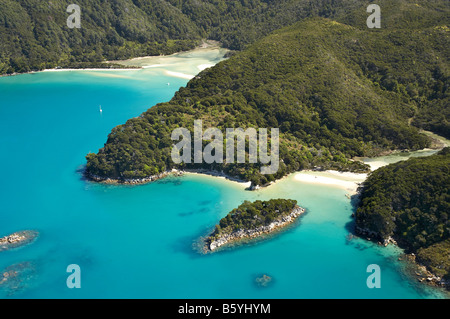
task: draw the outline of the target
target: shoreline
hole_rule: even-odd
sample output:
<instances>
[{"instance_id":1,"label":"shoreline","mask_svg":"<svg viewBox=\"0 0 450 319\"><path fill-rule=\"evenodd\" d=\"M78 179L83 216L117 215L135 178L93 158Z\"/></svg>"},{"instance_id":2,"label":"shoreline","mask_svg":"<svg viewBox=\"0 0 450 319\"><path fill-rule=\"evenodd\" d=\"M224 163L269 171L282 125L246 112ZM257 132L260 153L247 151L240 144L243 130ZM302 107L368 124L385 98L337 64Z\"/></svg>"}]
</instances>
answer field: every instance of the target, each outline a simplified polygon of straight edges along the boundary
<instances>
[{"instance_id":1,"label":"shoreline","mask_svg":"<svg viewBox=\"0 0 450 319\"><path fill-rule=\"evenodd\" d=\"M302 183L306 183L315 185L328 186L346 190L349 196L354 195L358 193L358 189L366 179L369 173L363 173L343 172L331 170L323 171L305 170L303 171L293 173L294 175L294 180Z\"/></svg>"},{"instance_id":2,"label":"shoreline","mask_svg":"<svg viewBox=\"0 0 450 319\"><path fill-rule=\"evenodd\" d=\"M354 234L358 237L364 240L376 243L377 245L385 247L392 245L401 250L401 257L397 260L405 262L403 272L413 281L417 281L432 287L445 289L448 294L450 291L450 283L443 278L435 274L417 260L416 255L414 252L409 253L405 252L405 249L401 247L395 237L382 238L379 234L374 231L360 227L355 224Z\"/></svg>"},{"instance_id":3,"label":"shoreline","mask_svg":"<svg viewBox=\"0 0 450 319\"><path fill-rule=\"evenodd\" d=\"M56 69L58 68L50 69L45 69L41 71L35 71L38 72L64 72L83 71L107 71L111 72L122 71L135 71L143 69L140 67L136 67L134 68L78 68L80 69L72 68L62 68Z\"/></svg>"},{"instance_id":4,"label":"shoreline","mask_svg":"<svg viewBox=\"0 0 450 319\"><path fill-rule=\"evenodd\" d=\"M118 179L87 174L86 169L83 174L86 179L90 181L108 184L125 185L137 185L150 183L166 177L170 175L180 176L184 174L197 174L207 176L223 178L230 181L236 182L246 187L246 190L254 191L267 188L292 175L297 182L333 187L346 190L350 193L345 195L349 198L353 195L357 195L359 189L367 178L370 173L379 168L400 161L406 160L418 154L432 151L437 152L443 149L446 145L450 145L450 141L443 137L427 131L423 132L427 134L432 134L434 139L439 140L441 148L432 149L428 148L406 153L405 156L399 156L398 160L390 162L383 161L384 158L394 155L401 155L405 152L401 150L390 151L390 155L386 155L373 157L355 157L354 160L370 165L370 172L366 173L355 173L351 171L323 170L325 171L311 169L293 172L286 175L281 178L264 185L252 185L250 181L246 181L233 176L229 176L221 172L208 169L186 169L182 170L176 169L171 169L159 174L142 178L126 179ZM373 164L378 164L373 168ZM372 160L370 163L366 160ZM380 161L375 160L380 159Z\"/></svg>"},{"instance_id":5,"label":"shoreline","mask_svg":"<svg viewBox=\"0 0 450 319\"><path fill-rule=\"evenodd\" d=\"M412 152L408 152L404 157L399 156L398 160L392 162L383 161L383 158L390 155L379 156L370 158L367 157L354 159L370 165L370 172L366 173L356 173L349 171L325 170L323 171L311 169L293 172L286 175L279 179L264 185L252 185L250 181L246 181L233 176L229 176L221 172L208 169L183 169L185 170L174 169L168 170L162 173L142 178L122 179L118 179L93 175L89 174L85 171L83 174L87 180L106 184L127 185L137 185L150 183L166 177L170 175L180 176L184 174L196 174L223 178L246 186L246 190L254 191L265 188L275 184L293 174L295 181L317 185L328 186L346 190L349 192L345 195L349 198L353 195L357 195L360 188L371 172L381 167L400 161L406 160L418 154L432 151L437 152L443 148L433 149L427 148ZM433 134L440 138L443 147L450 142L444 138ZM404 152L400 150L391 151L391 155L400 155ZM369 159L374 161L367 162ZM375 160L380 158L380 161Z\"/></svg>"},{"instance_id":6,"label":"shoreline","mask_svg":"<svg viewBox=\"0 0 450 319\"><path fill-rule=\"evenodd\" d=\"M421 284L425 284L430 287L439 288L444 289L448 296L450 297L450 282L438 276L429 270L428 270L426 266L417 261L416 255L413 253L403 253L402 257L399 257L399 261L404 261L404 273L408 276L410 280L419 282Z\"/></svg>"},{"instance_id":7,"label":"shoreline","mask_svg":"<svg viewBox=\"0 0 450 319\"><path fill-rule=\"evenodd\" d=\"M1 74L0 77L5 77L22 75L27 74L34 74L42 72L65 72L86 71L107 71L111 72L120 71L137 71L143 69L139 67L131 68L120 68L106 67L104 68L59 68L45 69L37 71L32 71L20 73L5 74Z\"/></svg>"},{"instance_id":8,"label":"shoreline","mask_svg":"<svg viewBox=\"0 0 450 319\"><path fill-rule=\"evenodd\" d=\"M133 61L152 60L156 60L162 58L168 58L175 57L182 54L188 54L200 51L220 49L229 50L222 47L220 42L213 40L203 40L201 44L190 50L177 52L167 55L142 56L123 60L119 60L105 61L105 63L111 63L128 66L124 63L129 63ZM164 66L159 64L158 64L147 66L147 68L151 67L155 67Z\"/></svg>"},{"instance_id":9,"label":"shoreline","mask_svg":"<svg viewBox=\"0 0 450 319\"><path fill-rule=\"evenodd\" d=\"M299 206L296 206L289 215L279 218L266 226L261 226L255 229L246 229L248 230L240 229L230 234L225 234L213 240L210 235L204 240L203 251L204 254L216 252L220 247L225 247L248 240L254 240L262 237L268 235L284 230L288 226L295 222L298 218L303 215L306 211L305 209Z\"/></svg>"},{"instance_id":10,"label":"shoreline","mask_svg":"<svg viewBox=\"0 0 450 319\"><path fill-rule=\"evenodd\" d=\"M124 60L117 60L98 62L99 63L104 63L104 68L99 67L91 68L71 68L57 67L53 68L34 71L30 71L21 73L1 74L0 73L0 77L4 77L20 75L25 74L32 74L42 72L58 72L89 71L136 71L146 69L146 67L134 65L127 65L123 63L128 62L135 60L137 61L147 59L154 59L175 57L181 54L187 54L197 52L200 50L209 50L220 49L229 50L222 47L220 42L213 40L204 39L201 44L190 50L177 52L167 55L144 56L140 57L136 57ZM180 73L179 77L186 79L196 77L189 75ZM123 66L128 66L128 68L122 67L114 67L114 63L115 64ZM153 67L160 67L164 65L157 65Z\"/></svg>"},{"instance_id":11,"label":"shoreline","mask_svg":"<svg viewBox=\"0 0 450 319\"><path fill-rule=\"evenodd\" d=\"M205 169L188 169L182 170L176 169L172 169L159 174L154 175L143 178L129 179L117 179L89 174L85 171L83 173L84 178L89 181L99 183L111 185L143 185L163 179L169 176L173 176L180 177L184 175L198 175L215 178L221 178L228 181L237 183L241 186L246 189L250 189L251 182L247 182L238 178L227 175L221 172Z\"/></svg>"},{"instance_id":12,"label":"shoreline","mask_svg":"<svg viewBox=\"0 0 450 319\"><path fill-rule=\"evenodd\" d=\"M221 172L204 169L187 169L185 170L176 170L179 175L177 176L181 176L185 174L188 175L199 175L204 177L219 178L232 182L236 183L247 190L250 190L251 186L251 182L227 175Z\"/></svg>"}]
</instances>

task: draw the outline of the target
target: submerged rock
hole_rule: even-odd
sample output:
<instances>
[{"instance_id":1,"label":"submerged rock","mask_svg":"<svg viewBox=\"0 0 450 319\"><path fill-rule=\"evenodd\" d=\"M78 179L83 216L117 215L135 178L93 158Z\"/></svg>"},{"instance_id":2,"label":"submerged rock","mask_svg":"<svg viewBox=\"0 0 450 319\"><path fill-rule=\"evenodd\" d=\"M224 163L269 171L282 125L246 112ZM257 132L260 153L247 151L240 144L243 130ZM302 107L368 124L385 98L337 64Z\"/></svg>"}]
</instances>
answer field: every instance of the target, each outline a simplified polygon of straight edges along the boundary
<instances>
[{"instance_id":1,"label":"submerged rock","mask_svg":"<svg viewBox=\"0 0 450 319\"><path fill-rule=\"evenodd\" d=\"M9 295L13 295L15 293L28 287L31 281L35 276L36 271L33 263L29 262L23 262L21 263L15 264L7 267L0 272L0 289L4 291Z\"/></svg>"},{"instance_id":2,"label":"submerged rock","mask_svg":"<svg viewBox=\"0 0 450 319\"><path fill-rule=\"evenodd\" d=\"M260 277L257 277L255 281L258 285L259 286L263 287L267 287L272 281L272 277L269 276L265 274Z\"/></svg>"}]
</instances>

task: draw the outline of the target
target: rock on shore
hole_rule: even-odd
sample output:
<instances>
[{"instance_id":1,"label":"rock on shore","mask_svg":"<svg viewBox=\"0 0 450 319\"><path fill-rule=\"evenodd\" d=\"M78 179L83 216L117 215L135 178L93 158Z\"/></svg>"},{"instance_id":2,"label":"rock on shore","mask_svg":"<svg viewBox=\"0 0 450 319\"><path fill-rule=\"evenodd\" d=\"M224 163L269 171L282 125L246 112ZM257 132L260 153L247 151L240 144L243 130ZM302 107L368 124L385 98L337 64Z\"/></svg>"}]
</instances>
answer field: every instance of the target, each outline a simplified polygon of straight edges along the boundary
<instances>
[{"instance_id":1,"label":"rock on shore","mask_svg":"<svg viewBox=\"0 0 450 319\"><path fill-rule=\"evenodd\" d=\"M128 179L118 179L106 177L99 176L85 172L85 175L87 179L97 182L108 184L114 184L135 185L144 184L162 179L170 175L171 174L175 174L177 173L171 171L167 171L156 175L150 176L144 178Z\"/></svg>"}]
</instances>

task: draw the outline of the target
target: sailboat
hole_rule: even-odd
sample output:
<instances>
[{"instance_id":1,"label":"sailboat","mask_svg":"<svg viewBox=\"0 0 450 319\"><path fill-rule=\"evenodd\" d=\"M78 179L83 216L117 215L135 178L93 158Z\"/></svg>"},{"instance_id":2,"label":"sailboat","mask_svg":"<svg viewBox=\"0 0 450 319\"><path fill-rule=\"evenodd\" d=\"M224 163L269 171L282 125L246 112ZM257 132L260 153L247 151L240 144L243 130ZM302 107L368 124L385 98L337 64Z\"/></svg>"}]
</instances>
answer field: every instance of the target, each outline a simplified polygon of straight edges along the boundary
<instances>
[{"instance_id":1,"label":"sailboat","mask_svg":"<svg viewBox=\"0 0 450 319\"><path fill-rule=\"evenodd\" d=\"M102 113L102 109L100 104L99 109L100 113Z\"/></svg>"}]
</instances>

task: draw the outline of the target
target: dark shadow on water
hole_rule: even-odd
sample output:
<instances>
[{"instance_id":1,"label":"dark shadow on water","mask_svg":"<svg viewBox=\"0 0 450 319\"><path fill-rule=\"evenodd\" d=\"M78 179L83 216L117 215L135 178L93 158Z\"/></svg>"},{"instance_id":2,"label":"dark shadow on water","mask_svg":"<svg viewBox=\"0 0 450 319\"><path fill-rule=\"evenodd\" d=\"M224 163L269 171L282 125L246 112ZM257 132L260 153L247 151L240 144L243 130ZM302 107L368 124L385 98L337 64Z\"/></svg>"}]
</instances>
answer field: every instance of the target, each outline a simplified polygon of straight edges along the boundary
<instances>
[{"instance_id":1,"label":"dark shadow on water","mask_svg":"<svg viewBox=\"0 0 450 319\"><path fill-rule=\"evenodd\" d=\"M212 202L213 204L213 200L204 200L202 201L201 201L197 204L200 206L206 206L211 204Z\"/></svg>"},{"instance_id":2,"label":"dark shadow on water","mask_svg":"<svg viewBox=\"0 0 450 319\"><path fill-rule=\"evenodd\" d=\"M153 182L156 184L171 184L174 186L181 186L183 182L182 180L182 176L168 176Z\"/></svg>"},{"instance_id":3,"label":"dark shadow on water","mask_svg":"<svg viewBox=\"0 0 450 319\"><path fill-rule=\"evenodd\" d=\"M79 180L84 182L88 182L90 181L86 176L85 171L86 173L86 165L80 165L76 168L75 173L79 176Z\"/></svg>"},{"instance_id":4,"label":"dark shadow on water","mask_svg":"<svg viewBox=\"0 0 450 319\"><path fill-rule=\"evenodd\" d=\"M356 210L357 210L360 198L359 199L359 194L354 194L356 195L352 195L350 199L352 208L351 207L352 218L349 222L345 224L344 228L348 233L345 239L345 245L351 245L359 251L363 251L370 248L372 242L367 239L359 236L356 232Z\"/></svg>"},{"instance_id":5,"label":"dark shadow on water","mask_svg":"<svg viewBox=\"0 0 450 319\"><path fill-rule=\"evenodd\" d=\"M211 211L210 209L206 208L202 208L202 209L187 211L189 212L182 212L177 215L181 217L186 217L199 214L203 214Z\"/></svg>"},{"instance_id":6,"label":"dark shadow on water","mask_svg":"<svg viewBox=\"0 0 450 319\"><path fill-rule=\"evenodd\" d=\"M350 235L357 236L355 229L356 223L355 219L356 211L358 206L359 200L359 196L357 193L356 195L352 195L350 199L352 208L351 210L352 214L352 220L345 225L345 229Z\"/></svg>"},{"instance_id":7,"label":"dark shadow on water","mask_svg":"<svg viewBox=\"0 0 450 319\"><path fill-rule=\"evenodd\" d=\"M183 212L178 214L178 216L182 217L186 217L191 216L196 214L196 212L194 211L191 211L187 212Z\"/></svg>"},{"instance_id":8,"label":"dark shadow on water","mask_svg":"<svg viewBox=\"0 0 450 319\"><path fill-rule=\"evenodd\" d=\"M191 235L177 238L175 242L171 246L172 250L176 253L180 253L188 255L190 259L204 258L211 254L203 253L203 248L205 244L205 239L214 229L214 227L202 227Z\"/></svg>"}]
</instances>

